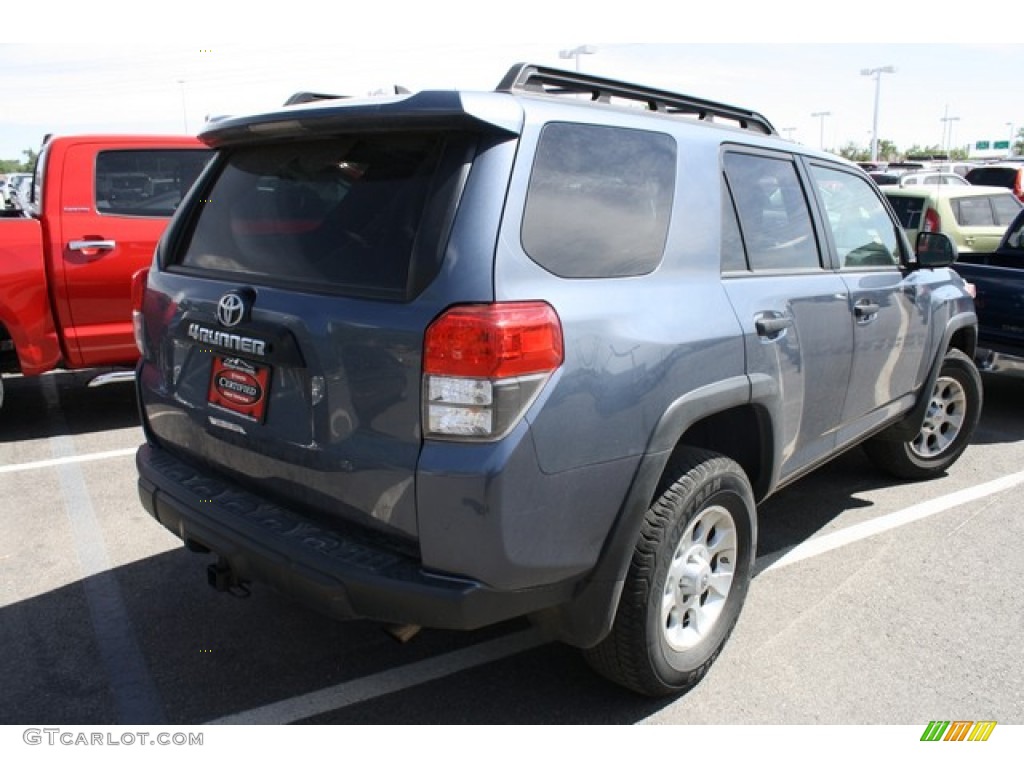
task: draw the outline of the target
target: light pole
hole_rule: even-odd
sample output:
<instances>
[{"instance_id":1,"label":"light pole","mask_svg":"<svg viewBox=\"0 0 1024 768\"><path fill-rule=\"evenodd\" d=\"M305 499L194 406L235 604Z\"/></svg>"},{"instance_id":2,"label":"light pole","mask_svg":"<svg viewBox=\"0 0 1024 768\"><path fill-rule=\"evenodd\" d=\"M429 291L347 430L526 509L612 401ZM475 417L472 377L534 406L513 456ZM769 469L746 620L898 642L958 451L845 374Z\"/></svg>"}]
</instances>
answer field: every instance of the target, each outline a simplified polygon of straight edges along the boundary
<instances>
[{"instance_id":1,"label":"light pole","mask_svg":"<svg viewBox=\"0 0 1024 768\"><path fill-rule=\"evenodd\" d=\"M939 119L944 123L943 132L943 149L948 156L949 152L949 148L952 144L952 122L960 120L959 116L948 116L948 106L947 104L945 117Z\"/></svg>"},{"instance_id":2,"label":"light pole","mask_svg":"<svg viewBox=\"0 0 1024 768\"><path fill-rule=\"evenodd\" d=\"M186 108L185 89L185 81L181 79L176 80L180 87L181 96L184 131L187 135L188 131L187 112Z\"/></svg>"},{"instance_id":3,"label":"light pole","mask_svg":"<svg viewBox=\"0 0 1024 768\"><path fill-rule=\"evenodd\" d=\"M1014 130L1014 124L1011 122L1007 122L1006 124L1009 128L1009 141L1008 156L1013 156L1015 151Z\"/></svg>"},{"instance_id":4,"label":"light pole","mask_svg":"<svg viewBox=\"0 0 1024 768\"><path fill-rule=\"evenodd\" d=\"M572 49L562 50L558 53L561 59L575 59L575 71L580 72L580 55L593 54L597 53L597 47L590 45L582 45Z\"/></svg>"},{"instance_id":5,"label":"light pole","mask_svg":"<svg viewBox=\"0 0 1024 768\"><path fill-rule=\"evenodd\" d=\"M787 127L779 129L780 131L787 134L786 136L787 140L792 141L792 137L793 133L796 129L795 127Z\"/></svg>"},{"instance_id":6,"label":"light pole","mask_svg":"<svg viewBox=\"0 0 1024 768\"><path fill-rule=\"evenodd\" d=\"M870 76L874 75L876 81L873 124L871 150L871 161L877 161L878 145L878 124L879 100L881 75L884 73L895 73L896 69L891 65L881 67L861 69L860 74L863 76Z\"/></svg>"},{"instance_id":7,"label":"light pole","mask_svg":"<svg viewBox=\"0 0 1024 768\"><path fill-rule=\"evenodd\" d=\"M812 117L820 118L820 148L824 151L824 127L825 117L831 116L831 112L826 111L816 112L811 114Z\"/></svg>"}]
</instances>

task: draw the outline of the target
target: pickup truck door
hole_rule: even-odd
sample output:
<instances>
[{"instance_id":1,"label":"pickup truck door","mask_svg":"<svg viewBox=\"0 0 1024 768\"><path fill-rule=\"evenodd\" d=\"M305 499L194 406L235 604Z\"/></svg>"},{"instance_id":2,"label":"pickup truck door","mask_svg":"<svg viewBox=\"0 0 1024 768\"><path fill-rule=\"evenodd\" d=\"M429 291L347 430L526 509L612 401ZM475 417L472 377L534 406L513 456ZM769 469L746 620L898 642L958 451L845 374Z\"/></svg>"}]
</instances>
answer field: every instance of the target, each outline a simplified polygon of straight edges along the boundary
<instances>
[{"instance_id":1,"label":"pickup truck door","mask_svg":"<svg viewBox=\"0 0 1024 768\"><path fill-rule=\"evenodd\" d=\"M70 146L62 159L59 222L54 255L56 308L63 330L69 362L76 367L130 363L137 358L131 323L130 282L134 272L150 265L156 245L178 203L211 154L189 138L156 142L127 139L123 142L83 143Z\"/></svg>"},{"instance_id":2,"label":"pickup truck door","mask_svg":"<svg viewBox=\"0 0 1024 768\"><path fill-rule=\"evenodd\" d=\"M872 184L855 172L842 167L809 162L808 169L821 204L826 239L829 243L834 263L847 287L853 334L853 356L850 380L842 415L842 426L837 440L841 444L859 439L867 432L913 405L930 363L930 292L934 276L930 269L906 273L900 269L901 238L897 223Z\"/></svg>"}]
</instances>

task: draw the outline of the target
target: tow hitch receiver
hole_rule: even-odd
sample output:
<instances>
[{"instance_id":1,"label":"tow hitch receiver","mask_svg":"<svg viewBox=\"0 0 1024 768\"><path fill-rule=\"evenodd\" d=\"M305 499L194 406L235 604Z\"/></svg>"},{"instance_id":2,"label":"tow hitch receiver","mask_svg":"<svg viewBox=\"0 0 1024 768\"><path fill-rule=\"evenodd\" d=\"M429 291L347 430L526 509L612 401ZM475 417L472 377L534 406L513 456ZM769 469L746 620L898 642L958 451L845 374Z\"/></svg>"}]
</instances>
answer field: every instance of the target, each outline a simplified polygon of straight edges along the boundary
<instances>
[{"instance_id":1,"label":"tow hitch receiver","mask_svg":"<svg viewBox=\"0 0 1024 768\"><path fill-rule=\"evenodd\" d=\"M207 571L208 584L218 592L226 592L238 598L247 598L252 594L245 582L238 578L225 559L221 557L217 563L208 564Z\"/></svg>"}]
</instances>

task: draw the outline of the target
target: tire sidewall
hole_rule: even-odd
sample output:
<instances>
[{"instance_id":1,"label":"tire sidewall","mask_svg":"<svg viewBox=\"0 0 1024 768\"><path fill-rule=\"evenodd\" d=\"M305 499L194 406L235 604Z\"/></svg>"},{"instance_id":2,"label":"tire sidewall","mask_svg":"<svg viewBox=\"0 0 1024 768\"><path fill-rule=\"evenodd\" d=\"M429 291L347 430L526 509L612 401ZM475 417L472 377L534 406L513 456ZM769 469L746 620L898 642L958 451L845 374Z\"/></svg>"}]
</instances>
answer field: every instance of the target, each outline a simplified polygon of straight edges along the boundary
<instances>
[{"instance_id":1,"label":"tire sidewall","mask_svg":"<svg viewBox=\"0 0 1024 768\"><path fill-rule=\"evenodd\" d=\"M756 511L750 487L741 471L736 467L720 471L682 497L674 510L674 518L657 550L655 575L648 596L646 631L652 668L667 687L682 687L687 677L702 673L702 668L710 664L719 653L737 620L747 593L753 566L756 531ZM694 647L681 652L669 647L661 626L661 601L672 558L683 534L692 520L704 509L710 506L720 506L730 511L736 529L737 549L734 577L726 603L711 632Z\"/></svg>"},{"instance_id":2,"label":"tire sidewall","mask_svg":"<svg viewBox=\"0 0 1024 768\"><path fill-rule=\"evenodd\" d=\"M907 461L923 470L936 471L943 471L955 462L966 448L980 417L982 393L980 376L968 357L950 354L944 360L936 384L943 378L954 378L964 392L966 401L966 414L959 432L947 449L937 456L930 458L924 458L912 450L912 440L901 444Z\"/></svg>"}]
</instances>

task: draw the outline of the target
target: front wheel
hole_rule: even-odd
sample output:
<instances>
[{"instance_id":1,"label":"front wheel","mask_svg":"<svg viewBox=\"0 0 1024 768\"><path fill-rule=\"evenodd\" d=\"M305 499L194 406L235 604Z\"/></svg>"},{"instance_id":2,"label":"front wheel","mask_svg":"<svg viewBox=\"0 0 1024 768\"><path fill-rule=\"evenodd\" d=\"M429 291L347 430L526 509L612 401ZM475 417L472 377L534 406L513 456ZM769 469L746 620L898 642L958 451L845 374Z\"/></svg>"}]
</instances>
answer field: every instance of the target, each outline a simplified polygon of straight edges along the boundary
<instances>
[{"instance_id":1,"label":"front wheel","mask_svg":"<svg viewBox=\"0 0 1024 768\"><path fill-rule=\"evenodd\" d=\"M958 349L952 349L947 353L931 393L923 424L917 436L908 441L892 440L884 432L864 444L864 450L873 463L881 469L899 478L913 480L930 479L941 475L956 461L966 448L979 419L983 400L981 378L972 360Z\"/></svg>"},{"instance_id":2,"label":"front wheel","mask_svg":"<svg viewBox=\"0 0 1024 768\"><path fill-rule=\"evenodd\" d=\"M749 586L755 553L756 531L756 509L749 481L740 466L730 459L708 451L689 449L675 456L666 475L673 479L646 513L611 632L599 645L583 652L594 670L615 682L645 695L660 696L680 693L698 684L720 653L737 620Z\"/></svg>"}]
</instances>

